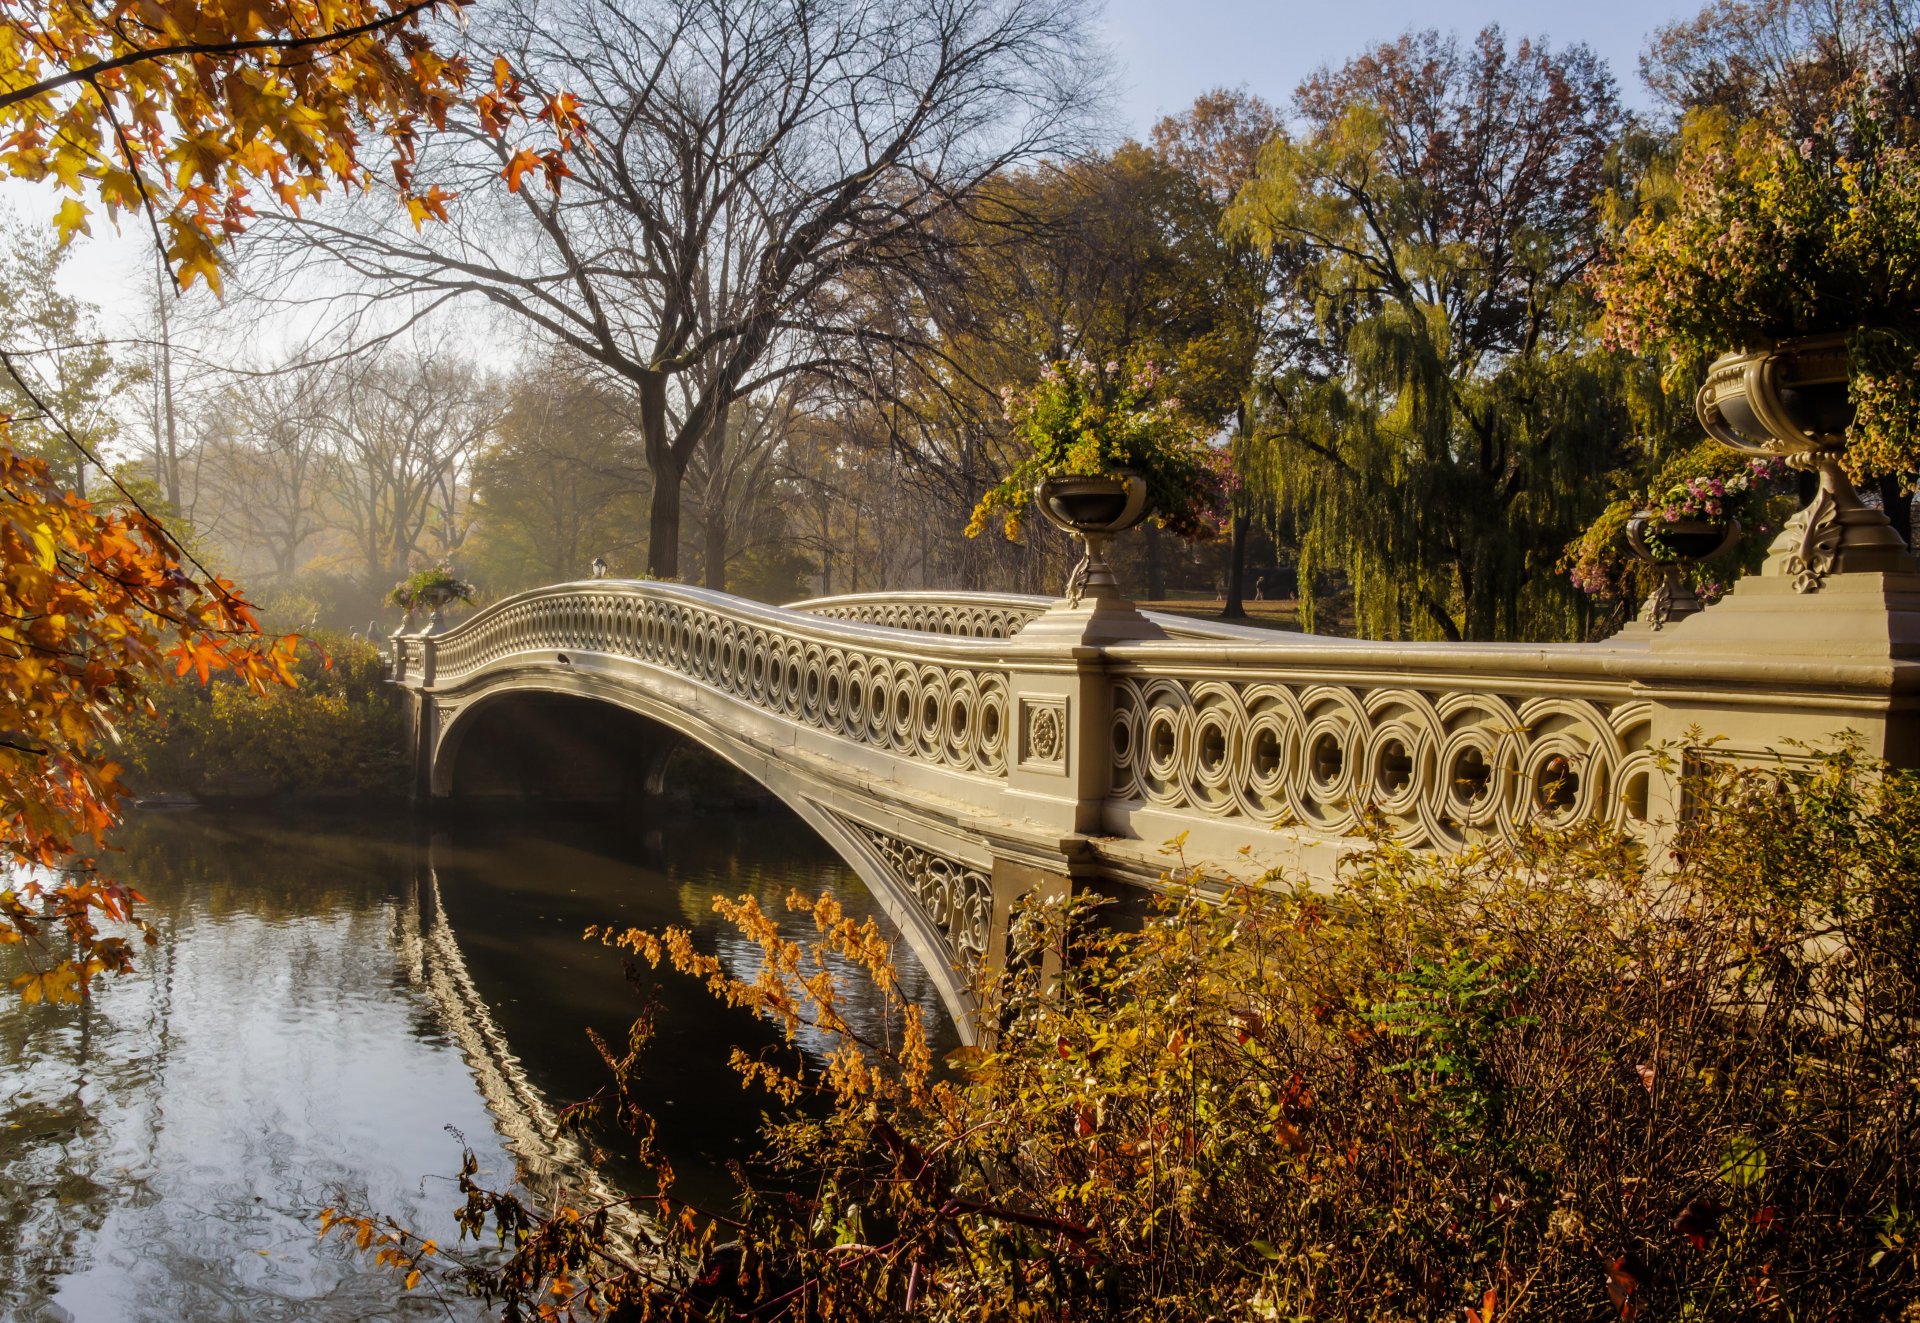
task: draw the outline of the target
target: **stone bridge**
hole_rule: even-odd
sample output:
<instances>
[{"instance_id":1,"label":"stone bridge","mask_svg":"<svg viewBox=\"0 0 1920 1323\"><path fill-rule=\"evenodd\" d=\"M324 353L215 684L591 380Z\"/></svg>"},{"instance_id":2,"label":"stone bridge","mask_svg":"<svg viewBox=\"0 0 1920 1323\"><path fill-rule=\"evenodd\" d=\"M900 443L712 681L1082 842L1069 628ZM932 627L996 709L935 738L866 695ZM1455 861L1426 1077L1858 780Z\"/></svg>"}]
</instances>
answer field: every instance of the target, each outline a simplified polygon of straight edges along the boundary
<instances>
[{"instance_id":1,"label":"stone bridge","mask_svg":"<svg viewBox=\"0 0 1920 1323\"><path fill-rule=\"evenodd\" d=\"M440 799L539 794L640 797L659 789L667 755L683 739L716 753L792 807L846 859L896 921L968 1034L967 972L1002 955L1009 907L1024 893L1088 882L1152 884L1171 864L1165 843L1183 836L1185 861L1249 876L1277 867L1329 878L1368 805L1411 847L1447 849L1530 822L1605 820L1650 833L1681 811L1670 766L1689 756L1766 760L1855 731L1869 751L1906 765L1920 761L1915 706L1920 647L1920 575L1835 575L1818 595L1795 594L1784 579L1748 578L1727 602L1657 632L1642 626L1600 645L1408 644L1340 640L1137 613L1122 602L914 592L819 599L779 608L681 584L596 580L540 588L494 604L449 628L394 635L392 677L413 696L417 792Z\"/></svg>"}]
</instances>

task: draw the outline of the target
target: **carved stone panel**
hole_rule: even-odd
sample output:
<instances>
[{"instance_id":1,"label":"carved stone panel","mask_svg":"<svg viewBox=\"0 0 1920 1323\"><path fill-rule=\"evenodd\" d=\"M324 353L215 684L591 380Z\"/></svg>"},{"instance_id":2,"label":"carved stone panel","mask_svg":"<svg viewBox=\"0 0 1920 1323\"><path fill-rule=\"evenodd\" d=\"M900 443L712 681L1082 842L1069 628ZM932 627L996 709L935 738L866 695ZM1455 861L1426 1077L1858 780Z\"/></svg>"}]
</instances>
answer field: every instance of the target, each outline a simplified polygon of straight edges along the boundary
<instances>
[{"instance_id":1,"label":"carved stone panel","mask_svg":"<svg viewBox=\"0 0 1920 1323\"><path fill-rule=\"evenodd\" d=\"M1019 766L1024 769L1056 772L1063 775L1067 772L1067 699L1063 697L1023 697L1019 701Z\"/></svg>"},{"instance_id":2,"label":"carved stone panel","mask_svg":"<svg viewBox=\"0 0 1920 1323\"><path fill-rule=\"evenodd\" d=\"M970 969L986 955L992 912L992 889L988 875L961 862L944 857L863 824L849 823L883 860L906 893L912 897L943 938L957 968Z\"/></svg>"}]
</instances>

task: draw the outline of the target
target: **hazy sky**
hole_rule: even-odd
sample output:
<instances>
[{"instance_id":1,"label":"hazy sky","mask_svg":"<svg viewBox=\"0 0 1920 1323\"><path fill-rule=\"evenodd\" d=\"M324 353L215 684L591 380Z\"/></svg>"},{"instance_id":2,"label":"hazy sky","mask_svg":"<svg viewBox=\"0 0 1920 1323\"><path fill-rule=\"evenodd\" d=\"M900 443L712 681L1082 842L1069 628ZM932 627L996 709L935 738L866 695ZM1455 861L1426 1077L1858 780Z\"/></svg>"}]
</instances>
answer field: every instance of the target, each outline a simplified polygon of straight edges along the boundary
<instances>
[{"instance_id":1,"label":"hazy sky","mask_svg":"<svg viewBox=\"0 0 1920 1323\"><path fill-rule=\"evenodd\" d=\"M1635 63L1649 33L1661 24L1697 13L1704 0L1539 0L1432 0L1424 5L1392 0L1107 0L1103 28L1115 58L1122 129L1142 138L1157 117L1186 108L1199 93L1218 86L1244 87L1276 103L1284 102L1301 79L1323 64L1334 64L1412 27L1434 27L1467 35L1497 21L1510 36L1546 36L1556 47L1583 41L1611 64L1629 106L1645 106ZM78 260L70 264L62 283L75 293L109 307L143 300L152 278L151 255L138 228L129 224L121 236L82 242ZM27 215L50 215L49 192L0 181L0 198Z\"/></svg>"},{"instance_id":2,"label":"hazy sky","mask_svg":"<svg viewBox=\"0 0 1920 1323\"><path fill-rule=\"evenodd\" d=\"M1410 28L1435 28L1469 34L1496 22L1511 36L1546 36L1555 47L1583 42L1610 63L1629 106L1645 107L1645 95L1637 77L1637 59L1649 33L1663 24L1698 13L1702 0L1449 0L1418 4L1380 0L1107 0L1105 28L1116 55L1122 84L1120 109L1138 136L1158 117L1187 107L1197 94L1216 86L1243 86L1273 102L1284 101L1301 79L1323 64L1334 64Z\"/></svg>"}]
</instances>

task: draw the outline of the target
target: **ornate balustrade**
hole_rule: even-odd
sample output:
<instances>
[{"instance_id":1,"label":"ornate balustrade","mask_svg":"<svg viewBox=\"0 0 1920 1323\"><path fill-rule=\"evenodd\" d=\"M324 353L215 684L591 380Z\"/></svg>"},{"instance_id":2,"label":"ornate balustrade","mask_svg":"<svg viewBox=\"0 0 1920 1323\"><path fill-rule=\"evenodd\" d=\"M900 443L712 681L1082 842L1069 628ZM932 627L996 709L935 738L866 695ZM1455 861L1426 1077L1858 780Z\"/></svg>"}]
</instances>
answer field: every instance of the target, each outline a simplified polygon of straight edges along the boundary
<instances>
[{"instance_id":1,"label":"ornate balustrade","mask_svg":"<svg viewBox=\"0 0 1920 1323\"><path fill-rule=\"evenodd\" d=\"M987 777L1003 776L1007 763L1008 701L1006 672L973 640L937 640L904 633L814 620L797 613L680 585L599 581L537 590L491 606L435 639L433 684L446 687L519 654L601 654L640 661L683 676L777 717L901 756Z\"/></svg>"},{"instance_id":2,"label":"ornate balustrade","mask_svg":"<svg viewBox=\"0 0 1920 1323\"><path fill-rule=\"evenodd\" d=\"M1509 833L1523 822L1643 821L1653 766L1651 709L1624 674L1632 653L1608 648L1387 647L1322 640L1317 646L1216 649L1148 644L1112 650L1110 822L1123 823L1137 807L1214 823L1240 822L1338 837L1355 829L1364 806L1379 812L1401 842L1414 847L1456 847L1479 834Z\"/></svg>"},{"instance_id":3,"label":"ornate balustrade","mask_svg":"<svg viewBox=\"0 0 1920 1323\"><path fill-rule=\"evenodd\" d=\"M901 591L888 593L859 594L813 599L792 604L790 608L825 618L947 636L1005 640L1046 610L1051 599L1031 595Z\"/></svg>"}]
</instances>

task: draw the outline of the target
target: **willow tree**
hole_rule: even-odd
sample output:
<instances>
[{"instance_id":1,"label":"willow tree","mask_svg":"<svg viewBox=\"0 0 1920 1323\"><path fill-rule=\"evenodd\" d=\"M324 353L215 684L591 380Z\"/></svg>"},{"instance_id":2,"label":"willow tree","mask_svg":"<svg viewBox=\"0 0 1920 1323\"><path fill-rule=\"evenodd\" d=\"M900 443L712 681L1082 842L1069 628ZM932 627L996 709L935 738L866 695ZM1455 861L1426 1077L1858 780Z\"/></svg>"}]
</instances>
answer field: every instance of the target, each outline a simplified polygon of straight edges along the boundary
<instances>
[{"instance_id":1,"label":"willow tree","mask_svg":"<svg viewBox=\"0 0 1920 1323\"><path fill-rule=\"evenodd\" d=\"M1371 635L1485 639L1566 635L1575 627L1578 606L1552 571L1566 541L1592 511L1632 431L1625 386L1633 366L1603 351L1590 333L1592 306L1581 281L1597 251L1594 205L1624 121L1610 73L1586 48L1508 41L1492 26L1468 44L1433 32L1409 35L1305 81L1295 95L1296 131L1273 141L1229 212L1229 226L1265 249L1296 247L1299 292L1311 308L1322 365L1271 381L1260 479L1300 533L1301 590L1309 601L1319 574L1341 572L1352 585L1360 631Z\"/></svg>"}]
</instances>

